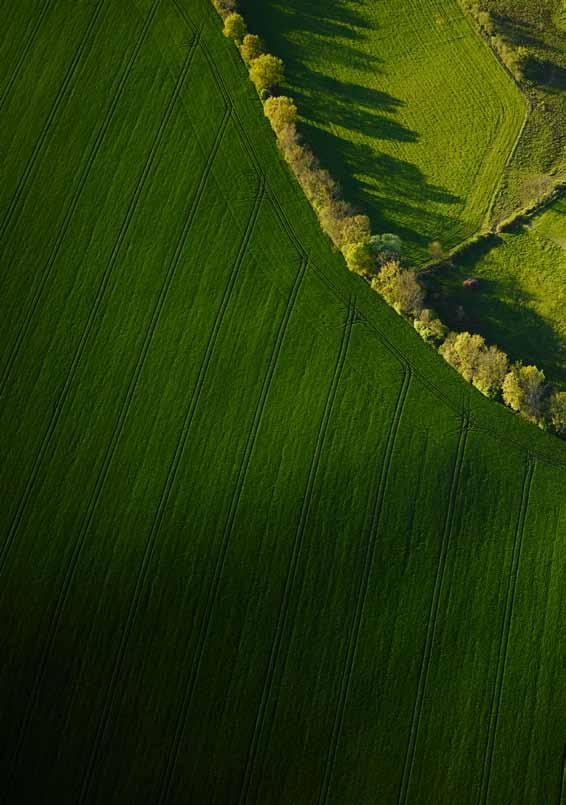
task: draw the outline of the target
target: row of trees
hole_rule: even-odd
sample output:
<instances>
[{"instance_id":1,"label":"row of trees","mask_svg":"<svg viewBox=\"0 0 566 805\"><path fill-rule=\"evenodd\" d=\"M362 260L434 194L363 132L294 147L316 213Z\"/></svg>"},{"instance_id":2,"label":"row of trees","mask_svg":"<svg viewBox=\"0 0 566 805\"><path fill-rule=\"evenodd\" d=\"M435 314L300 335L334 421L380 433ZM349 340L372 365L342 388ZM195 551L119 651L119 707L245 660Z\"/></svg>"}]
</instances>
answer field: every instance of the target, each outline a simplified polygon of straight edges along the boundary
<instances>
[{"instance_id":1,"label":"row of trees","mask_svg":"<svg viewBox=\"0 0 566 805\"><path fill-rule=\"evenodd\" d=\"M298 130L298 110L292 98L275 93L284 80L284 65L280 59L266 52L260 38L248 32L244 19L237 11L235 0L212 0L224 23L224 34L235 42L263 103L264 112L275 134L279 148L317 214L322 228L332 242L342 253L349 269L365 278L376 292L401 315L412 322L417 333L428 343L437 348L446 361L488 398L501 400L513 410L542 427L551 427L558 435L566 436L566 393L557 391L546 381L543 373L534 366L510 365L507 355L497 347L488 345L482 337L468 332L450 332L431 308L426 306L426 295L416 272L403 265L401 240L393 234L372 235L368 216L357 213L341 196L339 185L303 141Z\"/></svg>"}]
</instances>

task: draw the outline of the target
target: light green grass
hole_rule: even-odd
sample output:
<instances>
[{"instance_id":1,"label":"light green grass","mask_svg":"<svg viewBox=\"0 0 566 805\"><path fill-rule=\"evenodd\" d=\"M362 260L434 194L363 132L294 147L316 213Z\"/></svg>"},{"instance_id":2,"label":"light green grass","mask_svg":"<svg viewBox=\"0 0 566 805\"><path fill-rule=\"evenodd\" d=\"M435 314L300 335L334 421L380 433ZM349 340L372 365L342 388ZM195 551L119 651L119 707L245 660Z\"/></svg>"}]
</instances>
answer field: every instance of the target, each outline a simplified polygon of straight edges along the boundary
<instances>
[{"instance_id":1,"label":"light green grass","mask_svg":"<svg viewBox=\"0 0 566 805\"><path fill-rule=\"evenodd\" d=\"M323 163L342 182L345 197L370 215L376 232L396 231L404 240L409 257L423 259L430 241L439 240L447 247L454 246L480 228L524 119L525 105L520 93L466 18L456 0L421 0L359 3L353 0L331 3L270 0L246 0L241 4L250 28L263 36L270 50L285 59L289 88L303 117L305 137Z\"/></svg>"},{"instance_id":2,"label":"light green grass","mask_svg":"<svg viewBox=\"0 0 566 805\"><path fill-rule=\"evenodd\" d=\"M566 445L487 401L465 383L331 251L312 211L279 156L256 95L208 0L108 2L52 5L44 23L53 57L42 90L36 86L42 34L15 76L0 137L11 148L0 226L0 355L0 756L3 802L106 803L273 803L478 802L555 802L563 765L563 709L556 696L562 667L556 641L563 610ZM54 114L57 94L96 7L102 9ZM17 115L34 91L34 110ZM8 73L18 60L15 48L5 64Z\"/></svg>"},{"instance_id":3,"label":"light green grass","mask_svg":"<svg viewBox=\"0 0 566 805\"><path fill-rule=\"evenodd\" d=\"M457 329L466 328L481 334L507 351L512 359L536 364L545 371L547 378L562 386L566 386L566 206L563 199L534 219L530 224L519 226L512 232L505 233L487 251L473 251L453 267L442 271L433 283L441 292L440 298L434 300L446 321ZM478 291L467 291L461 284L469 276L479 277L482 285ZM463 321L456 321L456 311L461 305L466 315Z\"/></svg>"},{"instance_id":4,"label":"light green grass","mask_svg":"<svg viewBox=\"0 0 566 805\"><path fill-rule=\"evenodd\" d=\"M480 0L480 5L491 13L495 31L513 48L525 48L528 54L522 86L529 98L531 107L525 129L506 171L494 205L494 219L499 220L507 218L518 209L529 207L551 190L558 180L566 179L566 40L566 11L562 0Z\"/></svg>"}]
</instances>

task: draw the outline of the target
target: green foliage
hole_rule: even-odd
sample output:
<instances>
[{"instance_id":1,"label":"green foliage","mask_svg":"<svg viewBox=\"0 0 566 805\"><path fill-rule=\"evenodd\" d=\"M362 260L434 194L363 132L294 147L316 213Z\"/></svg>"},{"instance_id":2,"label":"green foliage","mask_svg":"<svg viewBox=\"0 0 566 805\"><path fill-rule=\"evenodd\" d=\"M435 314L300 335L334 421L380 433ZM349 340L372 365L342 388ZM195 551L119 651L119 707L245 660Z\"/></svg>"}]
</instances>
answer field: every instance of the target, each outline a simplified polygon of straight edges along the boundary
<instances>
[{"instance_id":1,"label":"green foliage","mask_svg":"<svg viewBox=\"0 0 566 805\"><path fill-rule=\"evenodd\" d=\"M476 334L473 335L468 332L450 333L441 347L440 352L444 359L458 371L467 382L472 382L478 370L481 356L486 347L484 338Z\"/></svg>"},{"instance_id":2,"label":"green foliage","mask_svg":"<svg viewBox=\"0 0 566 805\"><path fill-rule=\"evenodd\" d=\"M432 310L427 308L422 310L418 318L414 319L414 327L417 332L426 342L436 346L440 345L447 335L448 329L433 312Z\"/></svg>"},{"instance_id":3,"label":"green foliage","mask_svg":"<svg viewBox=\"0 0 566 805\"><path fill-rule=\"evenodd\" d=\"M233 40L238 44L241 44L245 36L247 31L245 22L242 16L238 13L231 13L224 19L224 35Z\"/></svg>"},{"instance_id":4,"label":"green foliage","mask_svg":"<svg viewBox=\"0 0 566 805\"><path fill-rule=\"evenodd\" d=\"M370 246L373 252L380 261L385 262L391 259L399 259L402 253L402 239L397 235L389 233L372 236L370 240Z\"/></svg>"},{"instance_id":5,"label":"green foliage","mask_svg":"<svg viewBox=\"0 0 566 805\"><path fill-rule=\"evenodd\" d=\"M245 63L249 66L253 61L264 53L264 47L261 39L259 36L252 34L246 34L240 47L240 52Z\"/></svg>"},{"instance_id":6,"label":"green foliage","mask_svg":"<svg viewBox=\"0 0 566 805\"><path fill-rule=\"evenodd\" d=\"M504 380L508 370L508 358L506 354L497 347L492 345L484 349L480 356L478 365L472 381L474 386L486 396L491 398L495 398L500 394Z\"/></svg>"},{"instance_id":7,"label":"green foliage","mask_svg":"<svg viewBox=\"0 0 566 805\"><path fill-rule=\"evenodd\" d=\"M236 0L212 0L215 8L220 15L223 18L236 11Z\"/></svg>"},{"instance_id":8,"label":"green foliage","mask_svg":"<svg viewBox=\"0 0 566 805\"><path fill-rule=\"evenodd\" d=\"M250 78L254 84L258 92L280 85L284 79L284 67L281 59L270 54L263 54L254 59L249 69Z\"/></svg>"},{"instance_id":9,"label":"green foliage","mask_svg":"<svg viewBox=\"0 0 566 805\"><path fill-rule=\"evenodd\" d=\"M559 435L566 436L566 392L556 392L551 397L549 406L550 412L550 420L554 429Z\"/></svg>"},{"instance_id":10,"label":"green foliage","mask_svg":"<svg viewBox=\"0 0 566 805\"><path fill-rule=\"evenodd\" d=\"M546 389L546 383L544 373L534 366L515 364L506 376L503 385L503 397L505 402L514 410L520 413L526 418L534 422L540 422L544 415L544 401Z\"/></svg>"},{"instance_id":11,"label":"green foliage","mask_svg":"<svg viewBox=\"0 0 566 805\"><path fill-rule=\"evenodd\" d=\"M372 281L371 285L399 314L412 317L418 317L424 306L425 297L423 289L419 283L415 272L401 267L398 261L390 260L381 267L378 274Z\"/></svg>"},{"instance_id":12,"label":"green foliage","mask_svg":"<svg viewBox=\"0 0 566 805\"><path fill-rule=\"evenodd\" d=\"M366 240L356 243L349 243L344 246L342 250L349 270L363 276L371 276L375 271L375 258Z\"/></svg>"},{"instance_id":13,"label":"green foliage","mask_svg":"<svg viewBox=\"0 0 566 805\"><path fill-rule=\"evenodd\" d=\"M296 132L295 127L298 115L297 108L295 104L291 98L284 96L270 97L264 104L264 113L269 120L274 131L279 138L286 129L292 129L291 133L296 143Z\"/></svg>"}]
</instances>

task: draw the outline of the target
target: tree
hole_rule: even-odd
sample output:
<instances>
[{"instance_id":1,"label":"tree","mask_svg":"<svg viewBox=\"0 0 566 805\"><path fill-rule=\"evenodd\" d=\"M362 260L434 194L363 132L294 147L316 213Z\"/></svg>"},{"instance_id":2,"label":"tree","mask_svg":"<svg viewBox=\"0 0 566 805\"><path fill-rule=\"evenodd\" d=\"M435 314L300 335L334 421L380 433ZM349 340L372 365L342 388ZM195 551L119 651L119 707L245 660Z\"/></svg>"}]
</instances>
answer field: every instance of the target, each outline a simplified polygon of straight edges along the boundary
<instances>
[{"instance_id":1,"label":"tree","mask_svg":"<svg viewBox=\"0 0 566 805\"><path fill-rule=\"evenodd\" d=\"M444 343L440 348L440 353L448 363L454 367L468 382L472 382L477 373L480 364L481 356L485 348L485 341L480 335L473 335L468 332L457 333L451 332L447 337Z\"/></svg>"},{"instance_id":2,"label":"tree","mask_svg":"<svg viewBox=\"0 0 566 805\"><path fill-rule=\"evenodd\" d=\"M340 229L341 229L340 236L341 244L345 246L351 244L363 242L368 244L371 231L369 219L367 215L354 214L349 214L342 218Z\"/></svg>"},{"instance_id":3,"label":"tree","mask_svg":"<svg viewBox=\"0 0 566 805\"><path fill-rule=\"evenodd\" d=\"M424 291L417 279L415 272L401 268L399 261L391 260L382 266L377 275L372 281L372 287L400 314L414 317L418 317L424 306Z\"/></svg>"},{"instance_id":4,"label":"tree","mask_svg":"<svg viewBox=\"0 0 566 805\"><path fill-rule=\"evenodd\" d=\"M417 332L426 342L437 346L445 339L447 332L447 328L434 313L431 309L423 309L418 317L414 321L414 327Z\"/></svg>"},{"instance_id":5,"label":"tree","mask_svg":"<svg viewBox=\"0 0 566 805\"><path fill-rule=\"evenodd\" d=\"M279 136L288 127L295 126L298 115L298 111L296 106L291 98L284 96L270 97L264 104L264 115L268 118L275 133Z\"/></svg>"},{"instance_id":6,"label":"tree","mask_svg":"<svg viewBox=\"0 0 566 805\"><path fill-rule=\"evenodd\" d=\"M281 84L284 79L284 66L282 60L270 54L262 54L252 61L249 72L250 78L254 84L258 92Z\"/></svg>"},{"instance_id":7,"label":"tree","mask_svg":"<svg viewBox=\"0 0 566 805\"><path fill-rule=\"evenodd\" d=\"M242 16L237 13L231 13L225 18L223 31L225 36L234 40L237 44L241 44L243 39L246 34L246 25Z\"/></svg>"},{"instance_id":8,"label":"tree","mask_svg":"<svg viewBox=\"0 0 566 805\"><path fill-rule=\"evenodd\" d=\"M397 235L389 233L385 233L381 235L375 235L371 237L370 242L371 249L382 263L392 259L399 259L402 252L402 241Z\"/></svg>"},{"instance_id":9,"label":"tree","mask_svg":"<svg viewBox=\"0 0 566 805\"><path fill-rule=\"evenodd\" d=\"M508 370L508 358L505 353L495 346L490 346L480 353L478 365L472 382L474 386L486 396L490 398L494 398L500 393L506 375Z\"/></svg>"},{"instance_id":10,"label":"tree","mask_svg":"<svg viewBox=\"0 0 566 805\"><path fill-rule=\"evenodd\" d=\"M367 241L347 244L343 249L343 253L347 264L350 271L365 276L369 276L375 271L375 259L370 249Z\"/></svg>"},{"instance_id":11,"label":"tree","mask_svg":"<svg viewBox=\"0 0 566 805\"><path fill-rule=\"evenodd\" d=\"M545 388L545 376L536 366L524 366L516 363L507 374L503 383L503 397L506 404L532 421L538 422L542 419Z\"/></svg>"},{"instance_id":12,"label":"tree","mask_svg":"<svg viewBox=\"0 0 566 805\"><path fill-rule=\"evenodd\" d=\"M566 436L566 392L555 392L550 399L550 417L553 428L560 436Z\"/></svg>"},{"instance_id":13,"label":"tree","mask_svg":"<svg viewBox=\"0 0 566 805\"><path fill-rule=\"evenodd\" d=\"M223 18L236 10L236 0L213 0L213 4L217 11Z\"/></svg>"},{"instance_id":14,"label":"tree","mask_svg":"<svg viewBox=\"0 0 566 805\"><path fill-rule=\"evenodd\" d=\"M262 40L259 36L252 34L245 34L240 50L241 55L244 61L248 66L264 52Z\"/></svg>"}]
</instances>

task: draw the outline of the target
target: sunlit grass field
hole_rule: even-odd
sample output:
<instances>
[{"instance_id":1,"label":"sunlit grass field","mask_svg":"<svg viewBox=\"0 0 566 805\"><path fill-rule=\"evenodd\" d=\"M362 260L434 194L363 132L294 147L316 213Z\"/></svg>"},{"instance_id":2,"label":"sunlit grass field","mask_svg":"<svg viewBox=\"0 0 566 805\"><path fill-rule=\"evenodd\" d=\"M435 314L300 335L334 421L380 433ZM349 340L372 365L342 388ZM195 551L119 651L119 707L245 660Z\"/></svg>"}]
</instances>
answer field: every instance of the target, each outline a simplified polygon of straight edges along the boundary
<instances>
[{"instance_id":1,"label":"sunlit grass field","mask_svg":"<svg viewBox=\"0 0 566 805\"><path fill-rule=\"evenodd\" d=\"M245 70L208 0L60 0L0 2L2 78L0 221L0 794L3 803L258 805L558 802L563 772L562 657L558 642L564 611L566 445L483 398L457 376L330 248L313 213L284 164Z\"/></svg>"}]
</instances>

